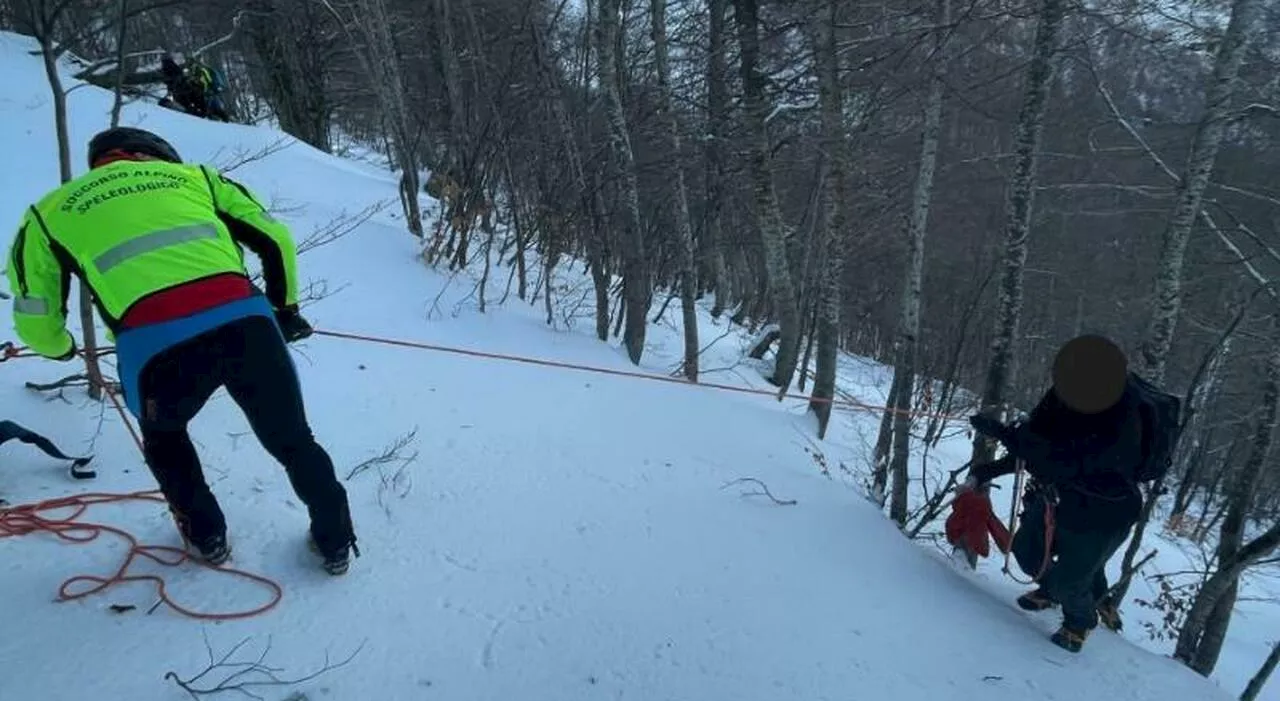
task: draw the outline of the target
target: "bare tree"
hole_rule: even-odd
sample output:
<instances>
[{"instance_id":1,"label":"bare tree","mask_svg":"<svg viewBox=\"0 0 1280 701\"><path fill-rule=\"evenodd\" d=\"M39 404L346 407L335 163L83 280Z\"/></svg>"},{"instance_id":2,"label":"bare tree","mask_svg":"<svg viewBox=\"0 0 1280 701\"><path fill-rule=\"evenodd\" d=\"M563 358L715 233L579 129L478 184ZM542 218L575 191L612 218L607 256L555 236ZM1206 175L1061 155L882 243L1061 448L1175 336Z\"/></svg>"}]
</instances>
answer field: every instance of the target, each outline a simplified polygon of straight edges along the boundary
<instances>
[{"instance_id":1,"label":"bare tree","mask_svg":"<svg viewBox=\"0 0 1280 701\"><path fill-rule=\"evenodd\" d=\"M843 263L846 252L843 244L847 236L846 228L849 224L844 128L843 92L840 81L841 71L837 32L840 2L827 2L826 12L816 14L814 35L817 39L815 58L821 114L822 153L820 157L826 165L819 207L822 268L819 274L816 317L817 357L810 407L818 417L818 437L824 438L830 421L838 371L839 337Z\"/></svg>"},{"instance_id":2,"label":"bare tree","mask_svg":"<svg viewBox=\"0 0 1280 701\"><path fill-rule=\"evenodd\" d=\"M747 132L746 137L756 223L762 243L768 284L780 332L775 368L771 381L783 394L790 386L798 363L801 316L796 288L793 282L787 247L788 228L782 219L774 186L767 119L770 111L765 93L765 77L760 66L759 9L758 0L734 0L734 15L739 42L741 79L743 84Z\"/></svg>"},{"instance_id":3,"label":"bare tree","mask_svg":"<svg viewBox=\"0 0 1280 701\"><path fill-rule=\"evenodd\" d=\"M1246 519L1254 503L1272 451L1273 438L1280 413L1280 333L1268 358L1267 373L1251 453L1244 467L1236 476L1220 531L1217 549L1218 570L1201 588L1188 614L1178 639L1175 656L1201 674L1208 676L1216 665L1237 598L1240 575L1254 562L1244 561ZM1275 545L1258 553L1255 560L1266 556ZM1280 540L1280 522L1271 528ZM1280 320L1273 322L1280 330Z\"/></svg>"},{"instance_id":4,"label":"bare tree","mask_svg":"<svg viewBox=\"0 0 1280 701\"><path fill-rule=\"evenodd\" d=\"M699 353L695 256L687 193L680 155L679 125L672 109L672 93L666 24L667 0L651 0L650 7L652 34L658 85L657 108L665 123L664 127L668 135L671 161L671 190L675 205L675 239L680 279L679 283L684 331L684 359L682 369L687 379L696 382L698 378Z\"/></svg>"},{"instance_id":5,"label":"bare tree","mask_svg":"<svg viewBox=\"0 0 1280 701\"><path fill-rule=\"evenodd\" d=\"M597 46L600 89L603 99L613 165L619 183L622 215L621 254L623 262L623 291L625 322L624 344L633 363L638 365L643 353L648 321L647 317L651 299L651 284L641 224L634 159L618 82L616 43L620 40L620 0L596 0L598 4Z\"/></svg>"},{"instance_id":6,"label":"bare tree","mask_svg":"<svg viewBox=\"0 0 1280 701\"><path fill-rule=\"evenodd\" d=\"M1193 225L1200 214L1202 199L1210 180L1226 127L1231 116L1231 105L1239 72L1250 42L1250 35L1262 5L1261 0L1233 0L1230 20L1216 52L1213 74L1206 88L1205 110L1197 129L1178 189L1178 197L1167 224L1157 271L1154 296L1156 301L1140 352L1140 370L1153 382L1163 382L1169 353L1172 346L1183 296L1183 273L1187 247Z\"/></svg>"},{"instance_id":7,"label":"bare tree","mask_svg":"<svg viewBox=\"0 0 1280 701\"><path fill-rule=\"evenodd\" d=\"M1005 211L1005 244L995 332L982 397L983 411L998 410L1004 402L1015 371L1014 343L1018 336L1023 302L1023 278L1027 257L1037 163L1051 84L1054 74L1060 34L1067 6L1066 0L1041 0L1031 61L1028 67L1023 101L1016 127L1013 172L1009 183ZM992 459L992 447L989 440L978 434L974 441L973 462L977 464Z\"/></svg>"},{"instance_id":8,"label":"bare tree","mask_svg":"<svg viewBox=\"0 0 1280 701\"><path fill-rule=\"evenodd\" d=\"M905 528L908 515L908 464L910 452L913 389L917 369L918 336L920 332L920 311L923 286L926 235L940 140L945 83L944 67L946 63L945 50L951 17L950 0L939 0L937 12L934 49L931 64L932 77L925 102L919 163L907 229L908 259L904 274L899 331L896 339L894 381L899 390L885 412L893 413L893 453L890 470L893 479L890 503L890 518Z\"/></svg>"}]
</instances>

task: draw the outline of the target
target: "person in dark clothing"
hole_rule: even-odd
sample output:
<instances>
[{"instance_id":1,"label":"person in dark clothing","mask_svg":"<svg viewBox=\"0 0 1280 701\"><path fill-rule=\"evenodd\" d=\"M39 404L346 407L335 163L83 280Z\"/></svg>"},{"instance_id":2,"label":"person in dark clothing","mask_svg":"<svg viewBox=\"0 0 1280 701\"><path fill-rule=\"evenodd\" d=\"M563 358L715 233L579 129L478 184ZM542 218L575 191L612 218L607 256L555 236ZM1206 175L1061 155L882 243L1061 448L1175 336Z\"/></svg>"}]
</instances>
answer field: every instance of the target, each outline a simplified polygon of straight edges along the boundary
<instances>
[{"instance_id":1,"label":"person in dark clothing","mask_svg":"<svg viewBox=\"0 0 1280 701\"><path fill-rule=\"evenodd\" d=\"M1030 477L1012 550L1019 567L1030 576L1039 578L1039 588L1020 597L1017 603L1026 610L1044 610L1060 604L1064 621L1052 641L1068 650L1079 651L1101 617L1112 630L1120 625L1115 605L1109 602L1105 565L1127 539L1144 503L1134 475L1144 458L1144 430L1137 397L1136 377L1129 373L1124 353L1112 342L1100 336L1082 336L1063 345L1055 360L1052 389L1046 392L1025 423L1008 426L982 415L970 419L976 431L997 440L1008 449L1005 457L972 468L963 489L976 489L1001 476L1015 472L1021 462Z\"/></svg>"},{"instance_id":2,"label":"person in dark clothing","mask_svg":"<svg viewBox=\"0 0 1280 701\"><path fill-rule=\"evenodd\" d=\"M169 94L166 100L187 113L204 118L208 116L207 102L205 92L197 82L190 77L184 67L178 64L175 57L171 54L166 53L161 60L161 74Z\"/></svg>"},{"instance_id":3,"label":"person in dark clothing","mask_svg":"<svg viewBox=\"0 0 1280 701\"><path fill-rule=\"evenodd\" d=\"M226 122L232 121L232 117L227 110L221 95L222 82L217 73L194 58L190 58L183 64L179 64L173 54L166 53L161 60L161 74L170 95L160 104L167 107L166 103L175 104L187 113L203 118Z\"/></svg>"}]
</instances>

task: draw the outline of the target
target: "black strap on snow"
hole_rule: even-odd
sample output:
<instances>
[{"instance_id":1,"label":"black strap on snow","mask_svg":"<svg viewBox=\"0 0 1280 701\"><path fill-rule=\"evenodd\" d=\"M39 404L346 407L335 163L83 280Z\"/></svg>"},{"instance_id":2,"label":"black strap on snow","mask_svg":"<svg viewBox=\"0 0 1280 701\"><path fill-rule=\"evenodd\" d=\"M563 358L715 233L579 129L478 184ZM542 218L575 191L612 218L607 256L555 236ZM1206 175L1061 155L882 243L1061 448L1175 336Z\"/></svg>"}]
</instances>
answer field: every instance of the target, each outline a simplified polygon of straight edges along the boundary
<instances>
[{"instance_id":1,"label":"black strap on snow","mask_svg":"<svg viewBox=\"0 0 1280 701\"><path fill-rule=\"evenodd\" d=\"M77 479L91 479L96 477L96 471L86 468L94 456L80 457L72 457L65 454L56 447L50 440L11 421L0 420L0 445L15 439L28 444L33 445L51 457L58 459L71 461L71 475Z\"/></svg>"}]
</instances>

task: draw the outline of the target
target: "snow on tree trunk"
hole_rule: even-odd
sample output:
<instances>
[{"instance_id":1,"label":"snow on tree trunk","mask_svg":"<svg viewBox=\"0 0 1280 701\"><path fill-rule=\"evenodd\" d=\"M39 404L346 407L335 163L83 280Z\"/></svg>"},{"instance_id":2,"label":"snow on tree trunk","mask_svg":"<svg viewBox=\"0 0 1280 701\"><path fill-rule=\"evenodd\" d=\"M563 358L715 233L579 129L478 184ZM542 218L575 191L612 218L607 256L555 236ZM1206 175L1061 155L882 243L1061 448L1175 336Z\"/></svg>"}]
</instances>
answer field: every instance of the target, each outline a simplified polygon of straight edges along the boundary
<instances>
[{"instance_id":1,"label":"snow on tree trunk","mask_svg":"<svg viewBox=\"0 0 1280 701\"><path fill-rule=\"evenodd\" d=\"M816 60L821 118L822 140L826 170L819 212L822 218L818 234L822 242L820 247L823 263L819 274L816 322L817 353L815 374L810 406L818 418L818 437L824 439L830 419L837 375L840 317L845 230L848 223L846 169L844 145L843 93L840 82L840 64L836 31L839 4L830 2L830 14L815 33L821 43L816 52Z\"/></svg>"},{"instance_id":2,"label":"snow on tree trunk","mask_svg":"<svg viewBox=\"0 0 1280 701\"><path fill-rule=\"evenodd\" d=\"M1173 342L1183 296L1182 278L1186 251L1194 223L1200 212L1203 195L1209 183L1221 142L1226 129L1237 77L1249 44L1249 37L1263 0L1234 0L1228 25L1216 52L1213 74L1205 92L1205 110L1197 128L1178 189L1176 202L1166 227L1157 272L1154 295L1155 303L1139 354L1139 369L1151 382L1163 382L1168 356Z\"/></svg>"},{"instance_id":3,"label":"snow on tree trunk","mask_svg":"<svg viewBox=\"0 0 1280 701\"><path fill-rule=\"evenodd\" d=\"M1233 0L1230 20L1215 57L1214 71L1206 88L1205 110L1197 129L1183 174L1178 184L1177 199L1166 228L1157 273L1154 296L1155 304L1138 359L1139 371L1153 382L1163 383L1168 355L1171 349L1182 300L1182 276L1186 250L1194 223L1201 213L1202 196L1208 184L1227 123L1236 79L1248 46L1249 36L1261 4L1260 0ZM1122 562L1122 569L1131 569L1164 485L1163 480L1157 480L1151 487Z\"/></svg>"},{"instance_id":4,"label":"snow on tree trunk","mask_svg":"<svg viewBox=\"0 0 1280 701\"><path fill-rule=\"evenodd\" d=\"M603 95L613 167L618 178L622 217L621 250L623 273L623 295L626 315L624 341L631 363L639 364L644 348L648 312L651 300L651 288L638 203L638 187L633 154L618 83L616 48L620 32L620 0L598 0L597 48L599 87Z\"/></svg>"},{"instance_id":5,"label":"snow on tree trunk","mask_svg":"<svg viewBox=\"0 0 1280 701\"><path fill-rule=\"evenodd\" d=\"M1034 182L1045 113L1055 66L1058 40L1063 23L1067 0L1042 0L1032 57L1027 73L1025 92L1015 132L1013 173L1010 180L1005 210L1005 246L994 337L991 344L991 357L983 389L982 404L985 411L1001 408L1015 371L1014 344L1018 334L1023 301L1023 279L1033 207ZM973 455L974 464L989 461L993 455L991 442L976 434Z\"/></svg>"},{"instance_id":6,"label":"snow on tree trunk","mask_svg":"<svg viewBox=\"0 0 1280 701\"><path fill-rule=\"evenodd\" d=\"M774 186L767 123L770 111L765 93L765 78L759 66L759 33L758 0L735 0L735 20L740 47L740 70L744 88L748 157L757 224L761 238L768 284L781 333L774 373L770 380L783 394L790 386L798 363L801 317L787 252L786 227L782 219Z\"/></svg>"},{"instance_id":7,"label":"snow on tree trunk","mask_svg":"<svg viewBox=\"0 0 1280 701\"><path fill-rule=\"evenodd\" d=\"M908 516L908 471L912 418L911 413L916 371L924 265L925 241L940 139L945 83L945 45L950 29L937 29L935 33L935 52L931 67L933 73L925 103L919 166L913 192L907 235L908 259L904 274L901 311L895 353L895 382L898 386L898 392L886 410L893 415L891 475L890 517L901 527L905 526ZM939 0L937 26L946 28L950 23L950 0Z\"/></svg>"},{"instance_id":8,"label":"snow on tree trunk","mask_svg":"<svg viewBox=\"0 0 1280 701\"><path fill-rule=\"evenodd\" d=\"M1220 572L1230 569L1229 565L1238 559L1242 550L1249 513L1262 482L1270 457L1275 429L1280 415L1280 342L1276 342L1269 357L1260 413L1254 434L1252 450L1246 463L1236 476L1229 496L1227 511L1221 526L1217 555ZM1219 587L1211 589L1207 582L1198 594L1179 634L1175 656L1203 675L1208 676L1216 665L1232 610L1233 599L1238 587L1238 574Z\"/></svg>"},{"instance_id":9,"label":"snow on tree trunk","mask_svg":"<svg viewBox=\"0 0 1280 701\"><path fill-rule=\"evenodd\" d=\"M725 17L728 0L709 0L709 49L707 73L708 99L706 150L705 237L700 251L704 270L710 270L715 297L711 315L717 319L733 299L730 278L724 249L725 245L721 214L723 195L725 135L728 109L727 66L725 43Z\"/></svg>"},{"instance_id":10,"label":"snow on tree trunk","mask_svg":"<svg viewBox=\"0 0 1280 701\"><path fill-rule=\"evenodd\" d=\"M675 203L675 216L677 257L680 274L680 291L684 332L684 375L691 381L697 382L699 349L696 298L696 270L692 228L690 222L688 201L683 172L678 122L671 107L672 99L666 25L667 0L651 0L651 21L658 86L657 111L665 123L670 152L670 185Z\"/></svg>"}]
</instances>

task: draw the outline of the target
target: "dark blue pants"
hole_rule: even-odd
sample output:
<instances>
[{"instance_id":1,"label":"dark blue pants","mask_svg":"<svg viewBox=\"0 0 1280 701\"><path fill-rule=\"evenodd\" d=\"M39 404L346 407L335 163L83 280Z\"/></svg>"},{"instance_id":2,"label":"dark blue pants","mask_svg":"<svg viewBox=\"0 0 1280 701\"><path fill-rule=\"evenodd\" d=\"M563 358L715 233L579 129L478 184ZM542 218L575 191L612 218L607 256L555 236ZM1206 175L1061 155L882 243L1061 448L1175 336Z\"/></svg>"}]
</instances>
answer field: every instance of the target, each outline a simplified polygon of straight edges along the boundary
<instances>
[{"instance_id":1,"label":"dark blue pants","mask_svg":"<svg viewBox=\"0 0 1280 701\"><path fill-rule=\"evenodd\" d=\"M139 382L142 417L140 422L146 461L176 516L185 523L188 538L197 543L226 533L226 519L208 485L186 427L217 389L224 386L249 420L252 430L267 452L284 466L294 491L310 512L312 535L323 553L335 552L355 541L346 492L338 480L330 457L314 438L306 418L299 382L285 342L271 318L254 316L227 323L159 353L143 369Z\"/></svg>"},{"instance_id":2,"label":"dark blue pants","mask_svg":"<svg viewBox=\"0 0 1280 701\"><path fill-rule=\"evenodd\" d=\"M1090 630L1098 625L1097 605L1106 595L1109 589L1106 573L1106 564L1126 540L1132 527L1131 523L1120 528L1086 531L1055 526L1050 547L1050 564L1039 584L1044 594L1061 604L1065 626L1079 631ZM1024 498L1024 508L1012 546L1013 553L1021 569L1029 576L1037 576L1044 562L1046 541L1045 500L1036 490L1029 490Z\"/></svg>"}]
</instances>

